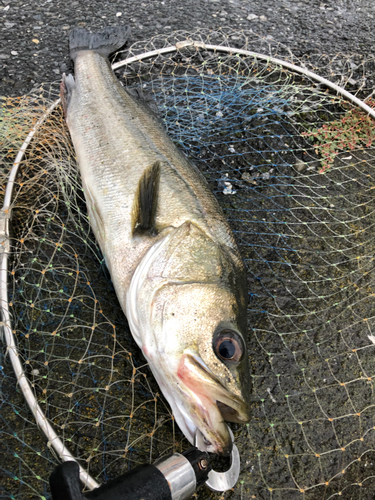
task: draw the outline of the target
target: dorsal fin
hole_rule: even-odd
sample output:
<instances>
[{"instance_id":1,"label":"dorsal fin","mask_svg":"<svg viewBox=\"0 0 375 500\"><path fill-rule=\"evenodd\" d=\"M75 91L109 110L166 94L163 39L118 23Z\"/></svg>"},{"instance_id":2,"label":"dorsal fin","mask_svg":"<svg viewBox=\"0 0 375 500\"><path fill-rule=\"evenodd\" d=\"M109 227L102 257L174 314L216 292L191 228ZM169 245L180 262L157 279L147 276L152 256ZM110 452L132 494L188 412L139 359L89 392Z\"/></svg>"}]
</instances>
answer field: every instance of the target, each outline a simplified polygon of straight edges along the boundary
<instances>
[{"instance_id":1,"label":"dorsal fin","mask_svg":"<svg viewBox=\"0 0 375 500\"><path fill-rule=\"evenodd\" d=\"M160 161L157 161L146 169L141 178L138 185L138 188L134 202L132 219L133 235L145 232L149 232L152 236L156 234L155 221L158 201L158 197L160 173Z\"/></svg>"}]
</instances>

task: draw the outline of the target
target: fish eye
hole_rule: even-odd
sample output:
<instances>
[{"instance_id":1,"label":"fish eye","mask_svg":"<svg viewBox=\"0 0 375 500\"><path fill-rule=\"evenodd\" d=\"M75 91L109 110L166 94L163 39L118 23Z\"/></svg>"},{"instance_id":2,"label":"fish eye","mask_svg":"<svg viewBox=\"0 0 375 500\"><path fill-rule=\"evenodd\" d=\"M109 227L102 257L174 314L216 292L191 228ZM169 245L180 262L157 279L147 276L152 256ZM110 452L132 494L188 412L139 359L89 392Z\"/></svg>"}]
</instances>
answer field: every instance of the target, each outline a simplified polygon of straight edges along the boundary
<instances>
[{"instance_id":1,"label":"fish eye","mask_svg":"<svg viewBox=\"0 0 375 500\"><path fill-rule=\"evenodd\" d=\"M244 351L243 341L239 335L234 331L230 330L226 330L221 332L216 338L214 344L214 349L217 356L222 360L228 362L238 362L241 358Z\"/></svg>"}]
</instances>

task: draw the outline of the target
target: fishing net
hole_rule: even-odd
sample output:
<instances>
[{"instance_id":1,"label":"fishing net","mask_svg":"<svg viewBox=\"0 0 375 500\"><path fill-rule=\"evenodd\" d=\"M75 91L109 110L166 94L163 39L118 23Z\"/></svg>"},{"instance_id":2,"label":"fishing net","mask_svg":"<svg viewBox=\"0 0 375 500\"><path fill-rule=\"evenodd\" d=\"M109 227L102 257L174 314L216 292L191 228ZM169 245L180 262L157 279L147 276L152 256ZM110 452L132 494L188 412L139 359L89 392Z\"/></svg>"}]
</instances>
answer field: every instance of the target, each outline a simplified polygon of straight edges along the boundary
<instances>
[{"instance_id":1,"label":"fishing net","mask_svg":"<svg viewBox=\"0 0 375 500\"><path fill-rule=\"evenodd\" d=\"M248 321L252 392L252 419L248 425L231 425L241 457L241 474L235 489L222 495L201 488L197 498L314 499L346 498L371 499L375 484L375 409L374 228L375 222L373 124L365 112L311 77L261 58L205 48L201 43L254 50L296 63L297 59L284 47L246 32L206 32L202 30L188 36L197 43L138 61L135 56L188 39L184 32L134 45L119 57L135 58L117 71L124 85L142 92L158 113L172 139L203 172L232 227L247 268L249 296ZM12 238L9 265L9 308L19 356L38 403L66 447L100 484L140 464L152 462L166 453L186 450L188 446L132 337L116 297L101 254L89 227L75 156L61 110L58 106L39 128L18 169L11 206ZM59 461L52 445L40 432L17 384L6 349L1 352L0 498L48 499L48 476ZM56 93L56 86L41 88L21 100L3 99L0 104L2 192L13 158L28 132L45 111ZM362 93L374 62L352 55L335 58L312 54L298 63Z\"/></svg>"}]
</instances>

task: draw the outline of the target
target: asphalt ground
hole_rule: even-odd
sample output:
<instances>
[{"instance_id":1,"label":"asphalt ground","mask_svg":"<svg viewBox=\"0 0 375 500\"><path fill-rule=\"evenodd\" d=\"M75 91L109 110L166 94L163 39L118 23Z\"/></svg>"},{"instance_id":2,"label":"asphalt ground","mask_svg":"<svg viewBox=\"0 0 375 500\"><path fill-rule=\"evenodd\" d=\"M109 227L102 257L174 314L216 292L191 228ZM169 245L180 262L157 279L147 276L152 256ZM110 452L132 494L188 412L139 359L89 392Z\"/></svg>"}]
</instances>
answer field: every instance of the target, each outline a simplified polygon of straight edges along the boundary
<instances>
[{"instance_id":1,"label":"asphalt ground","mask_svg":"<svg viewBox=\"0 0 375 500\"><path fill-rule=\"evenodd\" d=\"M275 41L285 44L298 57L317 51L329 55L358 53L366 57L375 52L375 43L373 33L375 14L375 3L371 0L332 0L324 2L317 0L259 0L255 1L225 0L190 0L176 1L170 0L158 1L115 0L110 2L75 0L66 2L53 0L31 0L25 2L18 0L1 0L0 63L0 95L19 96L29 92L40 83L48 83L58 80L69 65L68 46L68 34L71 29L78 26L96 30L109 25L128 24L132 29L131 41L146 40L157 34L169 33L175 30L193 30L197 28L216 29L220 27L249 30L264 37L272 37ZM367 86L374 85L374 74L369 74L367 80Z\"/></svg>"}]
</instances>

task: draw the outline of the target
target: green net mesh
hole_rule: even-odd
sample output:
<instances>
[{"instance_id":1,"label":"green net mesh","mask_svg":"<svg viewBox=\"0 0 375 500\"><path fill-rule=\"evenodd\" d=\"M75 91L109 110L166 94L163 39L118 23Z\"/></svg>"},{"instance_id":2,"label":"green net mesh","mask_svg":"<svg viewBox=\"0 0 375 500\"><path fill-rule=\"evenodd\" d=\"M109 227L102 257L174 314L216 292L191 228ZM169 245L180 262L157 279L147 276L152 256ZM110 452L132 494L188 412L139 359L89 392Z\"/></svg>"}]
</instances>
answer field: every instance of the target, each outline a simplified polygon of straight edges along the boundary
<instances>
[{"instance_id":1,"label":"green net mesh","mask_svg":"<svg viewBox=\"0 0 375 500\"><path fill-rule=\"evenodd\" d=\"M196 498L290 499L373 498L375 479L375 423L374 419L375 333L374 305L375 289L373 232L375 222L373 124L369 116L313 80L258 58L193 47L127 64L118 73L126 87L142 88L146 99L155 104L171 138L202 170L230 222L247 267L249 296L248 317L250 365L253 384L251 422L247 425L231 425L241 457L241 475L234 490L221 495L200 488ZM153 462L162 455L189 447L131 335L102 258L89 227L74 152L59 107L39 130L20 165L12 202L12 237L8 287L12 324L23 365L39 404L65 445L98 482L106 481L139 464ZM60 460L36 424L16 383L5 348L1 352L0 498L48 498L48 476ZM55 92L53 88L39 90L19 100L2 99L0 120L1 134L1 172L3 188L15 153L35 121L42 115ZM313 54L299 62L343 85L365 92L365 76L374 64L354 56L327 57ZM286 48L248 33L200 31L189 38L212 44L243 47L297 62ZM186 39L188 34L176 33L167 38L158 37L145 44L136 43L125 55L135 55Z\"/></svg>"}]
</instances>

